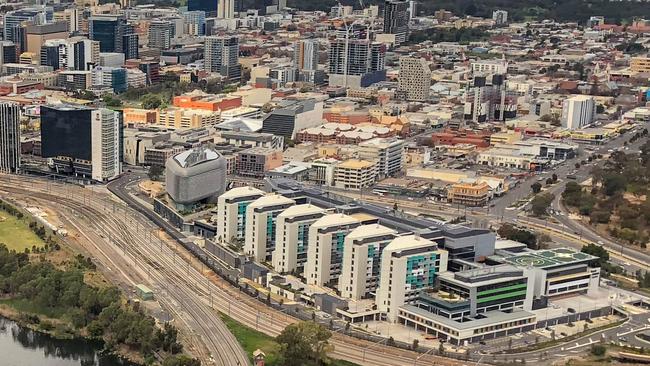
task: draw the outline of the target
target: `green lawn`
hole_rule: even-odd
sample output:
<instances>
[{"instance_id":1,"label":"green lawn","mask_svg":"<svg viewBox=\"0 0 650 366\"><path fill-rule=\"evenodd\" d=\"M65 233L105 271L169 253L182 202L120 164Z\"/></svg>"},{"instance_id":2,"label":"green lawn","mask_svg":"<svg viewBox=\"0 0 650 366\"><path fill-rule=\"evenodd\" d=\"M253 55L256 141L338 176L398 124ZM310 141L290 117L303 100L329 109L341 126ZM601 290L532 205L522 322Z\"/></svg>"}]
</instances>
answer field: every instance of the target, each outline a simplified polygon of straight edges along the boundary
<instances>
[{"instance_id":1,"label":"green lawn","mask_svg":"<svg viewBox=\"0 0 650 366\"><path fill-rule=\"evenodd\" d=\"M231 332L237 339L251 359L252 361L252 353L257 349L261 349L266 355L266 365L271 366L278 366L278 355L280 346L272 337L243 325L225 314L221 314L222 319Z\"/></svg>"},{"instance_id":2,"label":"green lawn","mask_svg":"<svg viewBox=\"0 0 650 366\"><path fill-rule=\"evenodd\" d=\"M32 246L42 247L44 244L42 240L32 232L28 225L28 223L25 219L21 220L7 213L6 211L0 210L0 216L5 220L0 222L0 243L4 243L10 250L14 250L21 252L26 248L32 248Z\"/></svg>"},{"instance_id":3,"label":"green lawn","mask_svg":"<svg viewBox=\"0 0 650 366\"><path fill-rule=\"evenodd\" d=\"M274 338L250 328L236 321L230 317L222 313L221 312L221 317L225 324L237 339L252 360L252 353L257 349L261 349L266 355L266 365L271 366L281 366L278 362L279 357L280 345L275 342ZM357 364L342 360L331 360L330 366L359 366Z\"/></svg>"},{"instance_id":4,"label":"green lawn","mask_svg":"<svg viewBox=\"0 0 650 366\"><path fill-rule=\"evenodd\" d=\"M33 302L29 300L23 299L1 299L0 303L8 306L16 310L21 313L27 313L32 314L43 315L50 318L61 319L65 314L67 309L63 308L47 308L41 307L37 305Z\"/></svg>"}]
</instances>

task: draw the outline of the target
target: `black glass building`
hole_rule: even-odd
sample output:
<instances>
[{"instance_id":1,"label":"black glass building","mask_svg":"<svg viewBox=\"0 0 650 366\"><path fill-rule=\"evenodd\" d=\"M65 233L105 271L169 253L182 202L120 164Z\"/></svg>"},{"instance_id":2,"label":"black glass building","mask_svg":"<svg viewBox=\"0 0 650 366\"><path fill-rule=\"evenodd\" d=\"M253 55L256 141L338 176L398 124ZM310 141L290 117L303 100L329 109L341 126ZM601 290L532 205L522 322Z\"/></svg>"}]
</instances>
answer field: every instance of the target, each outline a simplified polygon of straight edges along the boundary
<instances>
[{"instance_id":1,"label":"black glass building","mask_svg":"<svg viewBox=\"0 0 650 366\"><path fill-rule=\"evenodd\" d=\"M90 17L89 26L90 39L99 41L100 45L100 52L123 52L123 35L125 34L126 22L124 16L104 15Z\"/></svg>"},{"instance_id":2,"label":"black glass building","mask_svg":"<svg viewBox=\"0 0 650 366\"><path fill-rule=\"evenodd\" d=\"M218 0L188 0L187 4L189 11L193 11L198 10L206 12L206 15L211 16L216 15L217 9Z\"/></svg>"},{"instance_id":3,"label":"black glass building","mask_svg":"<svg viewBox=\"0 0 650 366\"><path fill-rule=\"evenodd\" d=\"M91 161L92 154L91 147L91 109L69 106L40 106L41 122L41 132L42 156L46 158L64 157Z\"/></svg>"}]
</instances>

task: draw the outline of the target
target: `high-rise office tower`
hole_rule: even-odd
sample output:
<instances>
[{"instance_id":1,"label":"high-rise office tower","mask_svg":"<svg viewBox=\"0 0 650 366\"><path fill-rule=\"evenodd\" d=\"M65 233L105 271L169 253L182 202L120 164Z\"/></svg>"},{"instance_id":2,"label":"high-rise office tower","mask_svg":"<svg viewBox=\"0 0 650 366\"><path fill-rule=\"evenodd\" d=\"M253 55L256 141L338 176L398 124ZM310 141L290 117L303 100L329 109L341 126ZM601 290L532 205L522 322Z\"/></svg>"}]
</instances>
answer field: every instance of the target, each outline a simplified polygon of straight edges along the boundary
<instances>
[{"instance_id":1,"label":"high-rise office tower","mask_svg":"<svg viewBox=\"0 0 650 366\"><path fill-rule=\"evenodd\" d=\"M54 169L58 172L101 181L107 181L116 177L121 173L120 155L121 151L121 120L119 112L103 109L93 109L84 107L61 104L59 105L41 106L41 127L42 157L51 158L54 165Z\"/></svg>"},{"instance_id":2,"label":"high-rise office tower","mask_svg":"<svg viewBox=\"0 0 650 366\"><path fill-rule=\"evenodd\" d=\"M122 36L122 51L124 54L126 60L133 59L139 59L139 35L135 33L130 33Z\"/></svg>"},{"instance_id":3,"label":"high-rise office tower","mask_svg":"<svg viewBox=\"0 0 650 366\"><path fill-rule=\"evenodd\" d=\"M197 36L201 36L205 35L206 16L205 11L190 11L183 13L185 27L185 31L188 35Z\"/></svg>"},{"instance_id":4,"label":"high-rise office tower","mask_svg":"<svg viewBox=\"0 0 650 366\"><path fill-rule=\"evenodd\" d=\"M217 18L227 19L231 19L234 18L235 6L235 0L219 0L218 4L217 13Z\"/></svg>"},{"instance_id":5,"label":"high-rise office tower","mask_svg":"<svg viewBox=\"0 0 650 366\"><path fill-rule=\"evenodd\" d=\"M9 41L18 42L18 38L17 29L20 28L23 22L27 22L36 25L44 24L47 22L48 18L51 19L53 15L52 8L46 7L25 8L7 12L4 17L4 39Z\"/></svg>"},{"instance_id":6,"label":"high-rise office tower","mask_svg":"<svg viewBox=\"0 0 650 366\"><path fill-rule=\"evenodd\" d=\"M385 54L386 50L384 45L380 43L372 42L366 39L350 39L347 46L347 58L346 55L346 39L337 38L330 42L329 59L329 82L330 86L366 87L374 83L385 80Z\"/></svg>"},{"instance_id":7,"label":"high-rise office tower","mask_svg":"<svg viewBox=\"0 0 650 366\"><path fill-rule=\"evenodd\" d=\"M408 13L409 21L414 18L417 17L418 11L418 2L415 0L410 0L408 3Z\"/></svg>"},{"instance_id":8,"label":"high-rise office tower","mask_svg":"<svg viewBox=\"0 0 650 366\"><path fill-rule=\"evenodd\" d=\"M472 83L468 84L464 109L464 119L478 123L485 122L489 120L495 120L502 121L516 117L517 109L517 96L511 91L507 90L507 84L506 75L497 73L493 74L476 73L473 78Z\"/></svg>"},{"instance_id":9,"label":"high-rise office tower","mask_svg":"<svg viewBox=\"0 0 650 366\"><path fill-rule=\"evenodd\" d=\"M89 20L89 31L90 39L95 40L100 42L100 52L123 52L123 35L125 34L126 26L126 18L122 15L94 15Z\"/></svg>"},{"instance_id":10,"label":"high-rise office tower","mask_svg":"<svg viewBox=\"0 0 650 366\"><path fill-rule=\"evenodd\" d=\"M94 86L111 88L114 93L120 93L126 91L128 86L127 81L127 73L125 68L119 67L111 67L97 66L92 71L92 85Z\"/></svg>"},{"instance_id":11,"label":"high-rise office tower","mask_svg":"<svg viewBox=\"0 0 650 366\"><path fill-rule=\"evenodd\" d=\"M40 64L46 66L51 66L56 70L60 69L71 70L91 70L94 66L99 64L99 42L88 39L84 37L73 37L66 39L50 40L45 42L41 48L40 53Z\"/></svg>"},{"instance_id":12,"label":"high-rise office tower","mask_svg":"<svg viewBox=\"0 0 650 366\"><path fill-rule=\"evenodd\" d=\"M294 65L297 69L301 71L306 70L316 70L318 67L318 54L319 44L317 40L313 39L307 39L298 41L294 45Z\"/></svg>"},{"instance_id":13,"label":"high-rise office tower","mask_svg":"<svg viewBox=\"0 0 650 366\"><path fill-rule=\"evenodd\" d=\"M0 172L9 173L14 173L20 170L20 154L21 150L20 139L20 107L16 104L4 102L0 104Z\"/></svg>"},{"instance_id":14,"label":"high-rise office tower","mask_svg":"<svg viewBox=\"0 0 650 366\"><path fill-rule=\"evenodd\" d=\"M17 48L15 43L10 41L0 41L0 66L7 63L17 63Z\"/></svg>"},{"instance_id":15,"label":"high-rise office tower","mask_svg":"<svg viewBox=\"0 0 650 366\"><path fill-rule=\"evenodd\" d=\"M68 31L71 33L81 32L81 25L83 18L83 9L75 8L70 8L55 13L54 16L55 21L61 21L66 23L68 27Z\"/></svg>"},{"instance_id":16,"label":"high-rise office tower","mask_svg":"<svg viewBox=\"0 0 650 366\"><path fill-rule=\"evenodd\" d=\"M174 23L167 21L160 20L162 21L152 21L149 26L148 33L148 46L152 48L156 48L164 50L171 48L171 40L173 36L174 30Z\"/></svg>"},{"instance_id":17,"label":"high-rise office tower","mask_svg":"<svg viewBox=\"0 0 650 366\"><path fill-rule=\"evenodd\" d=\"M405 0L386 0L384 10L384 22L383 31L387 34L395 34L395 42L398 44L403 43L407 40L408 32L408 23L409 19L408 14L409 3Z\"/></svg>"},{"instance_id":18,"label":"high-rise office tower","mask_svg":"<svg viewBox=\"0 0 650 366\"><path fill-rule=\"evenodd\" d=\"M238 62L239 50L239 38L235 36L210 36L205 38L205 45L204 58L206 71L219 73L225 78L231 81L238 81L241 77L241 67Z\"/></svg>"},{"instance_id":19,"label":"high-rise office tower","mask_svg":"<svg viewBox=\"0 0 650 366\"><path fill-rule=\"evenodd\" d=\"M69 37L68 24L64 22L57 22L55 23L50 23L39 25L28 25L24 26L26 42L27 42L27 47L26 51L31 53L38 54L43 43L48 40L57 39L64 39Z\"/></svg>"},{"instance_id":20,"label":"high-rise office tower","mask_svg":"<svg viewBox=\"0 0 650 366\"><path fill-rule=\"evenodd\" d=\"M206 14L206 16L214 16L217 14L218 2L220 0L188 0L187 5L188 3L188 11L204 11Z\"/></svg>"},{"instance_id":21,"label":"high-rise office tower","mask_svg":"<svg viewBox=\"0 0 650 366\"><path fill-rule=\"evenodd\" d=\"M429 99L429 95L431 84L431 71L427 63L423 58L415 57L400 57L399 62L400 66L398 84L398 91L401 92L405 99L409 101L425 101Z\"/></svg>"}]
</instances>

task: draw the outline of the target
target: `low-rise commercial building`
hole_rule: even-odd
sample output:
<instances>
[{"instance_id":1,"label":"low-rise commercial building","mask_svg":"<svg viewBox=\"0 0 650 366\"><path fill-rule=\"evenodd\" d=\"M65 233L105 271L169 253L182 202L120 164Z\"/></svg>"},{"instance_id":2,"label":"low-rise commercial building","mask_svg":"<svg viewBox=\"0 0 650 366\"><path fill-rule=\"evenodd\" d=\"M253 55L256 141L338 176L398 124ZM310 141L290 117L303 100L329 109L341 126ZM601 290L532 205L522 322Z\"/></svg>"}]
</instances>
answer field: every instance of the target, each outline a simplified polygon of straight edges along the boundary
<instances>
[{"instance_id":1,"label":"low-rise commercial building","mask_svg":"<svg viewBox=\"0 0 650 366\"><path fill-rule=\"evenodd\" d=\"M265 173L282 165L282 152L283 151L265 147L255 147L241 151L236 154L237 164L237 173L242 176L261 178L265 177Z\"/></svg>"},{"instance_id":2,"label":"low-rise commercial building","mask_svg":"<svg viewBox=\"0 0 650 366\"><path fill-rule=\"evenodd\" d=\"M139 125L153 125L157 123L157 113L155 110L132 108L124 108L122 111L124 126L135 127Z\"/></svg>"},{"instance_id":3,"label":"low-rise commercial building","mask_svg":"<svg viewBox=\"0 0 650 366\"><path fill-rule=\"evenodd\" d=\"M241 146L260 147L278 150L284 150L284 137L266 133L242 131L222 131L217 139L218 141L227 143L227 144L239 147Z\"/></svg>"},{"instance_id":4,"label":"low-rise commercial building","mask_svg":"<svg viewBox=\"0 0 650 366\"><path fill-rule=\"evenodd\" d=\"M196 89L195 91L174 97L172 102L175 107L182 108L203 110L212 112L229 110L242 106L242 99L240 96L220 95L208 94Z\"/></svg>"},{"instance_id":5,"label":"low-rise commercial building","mask_svg":"<svg viewBox=\"0 0 650 366\"><path fill-rule=\"evenodd\" d=\"M200 127L213 126L221 122L221 116L219 112L213 112L204 110L173 108L167 108L159 111L158 114L157 125L172 128L181 129L196 128Z\"/></svg>"},{"instance_id":6,"label":"low-rise commercial building","mask_svg":"<svg viewBox=\"0 0 650 366\"><path fill-rule=\"evenodd\" d=\"M402 171L404 164L404 155L405 144L404 140L394 139L377 138L360 143L358 153L360 159L368 161L376 161L377 169L377 174L379 178L391 176Z\"/></svg>"},{"instance_id":7,"label":"low-rise commercial building","mask_svg":"<svg viewBox=\"0 0 650 366\"><path fill-rule=\"evenodd\" d=\"M482 206L486 205L490 198L490 186L484 182L473 182L469 183L457 183L448 188L448 201L454 204L458 204L468 206Z\"/></svg>"},{"instance_id":8,"label":"low-rise commercial building","mask_svg":"<svg viewBox=\"0 0 650 366\"><path fill-rule=\"evenodd\" d=\"M335 166L334 185L339 188L358 190L362 188L370 187L375 183L377 175L377 163L363 160L350 159Z\"/></svg>"}]
</instances>

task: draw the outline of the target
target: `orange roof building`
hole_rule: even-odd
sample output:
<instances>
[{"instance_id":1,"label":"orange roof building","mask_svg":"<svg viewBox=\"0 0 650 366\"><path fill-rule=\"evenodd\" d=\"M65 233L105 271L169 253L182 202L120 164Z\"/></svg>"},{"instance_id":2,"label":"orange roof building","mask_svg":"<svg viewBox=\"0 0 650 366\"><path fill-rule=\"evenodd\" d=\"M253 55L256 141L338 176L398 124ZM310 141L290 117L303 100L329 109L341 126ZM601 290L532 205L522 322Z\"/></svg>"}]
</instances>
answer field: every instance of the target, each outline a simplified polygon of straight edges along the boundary
<instances>
[{"instance_id":1,"label":"orange roof building","mask_svg":"<svg viewBox=\"0 0 650 366\"><path fill-rule=\"evenodd\" d=\"M242 106L242 100L241 96L216 95L204 93L198 90L179 96L173 97L173 106L180 108L197 109L211 111L224 111L240 107Z\"/></svg>"}]
</instances>

